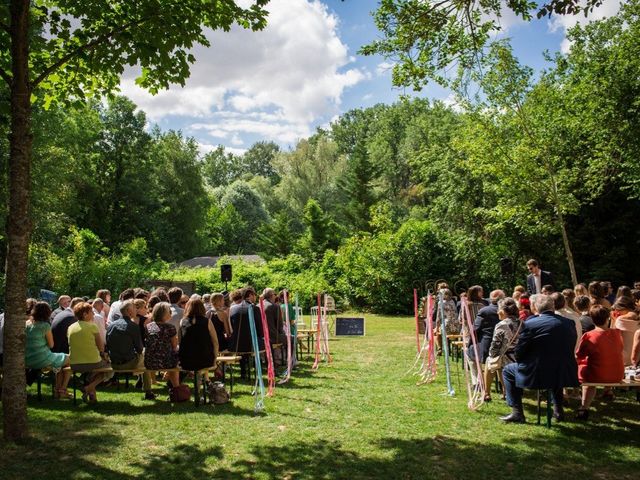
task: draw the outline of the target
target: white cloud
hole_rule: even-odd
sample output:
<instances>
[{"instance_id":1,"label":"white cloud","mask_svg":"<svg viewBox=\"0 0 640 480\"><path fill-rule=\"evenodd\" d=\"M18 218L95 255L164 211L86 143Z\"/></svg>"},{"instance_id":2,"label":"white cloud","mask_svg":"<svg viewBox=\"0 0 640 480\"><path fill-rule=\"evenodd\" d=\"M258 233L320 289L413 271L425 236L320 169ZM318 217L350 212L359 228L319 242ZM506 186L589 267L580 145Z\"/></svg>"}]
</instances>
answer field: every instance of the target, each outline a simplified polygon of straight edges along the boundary
<instances>
[{"instance_id":1,"label":"white cloud","mask_svg":"<svg viewBox=\"0 0 640 480\"><path fill-rule=\"evenodd\" d=\"M582 13L575 15L555 15L548 21L549 31L552 32L564 31L565 37L561 43L560 48L562 53L568 53L571 47L571 42L566 38L566 34L569 29L579 24L583 25L595 20L612 17L619 12L621 4L621 0L605 0L600 6L596 8L586 17Z\"/></svg>"},{"instance_id":2,"label":"white cloud","mask_svg":"<svg viewBox=\"0 0 640 480\"><path fill-rule=\"evenodd\" d=\"M189 133L195 133L201 132L213 137L223 138L232 137L231 144L238 145L233 139L240 140L238 132L253 135L283 143L291 144L312 134L312 130L309 124L288 121L284 115L271 114L259 112L253 112L247 115L238 112L224 111L212 115L210 121L203 123L195 123L190 126Z\"/></svg>"},{"instance_id":3,"label":"white cloud","mask_svg":"<svg viewBox=\"0 0 640 480\"><path fill-rule=\"evenodd\" d=\"M223 146L225 151L231 153L235 155L243 155L248 149L229 147L224 145L216 144L217 145L206 143L198 143L199 151L201 155L205 155L210 152L216 150L219 146Z\"/></svg>"},{"instance_id":4,"label":"white cloud","mask_svg":"<svg viewBox=\"0 0 640 480\"><path fill-rule=\"evenodd\" d=\"M191 75L184 88L176 87L152 96L134 84L135 70L128 70L122 81L122 92L134 100L154 122L171 115L197 119L199 123L208 125L206 131L211 137L230 138L235 134L251 133L263 136L267 139L289 142L310 134L313 122L338 113L344 90L370 77L368 72L348 66L355 61L338 35L338 19L320 0L272 0L268 5L269 14L267 27L262 32L250 32L235 26L230 32L210 32L206 35L212 45L209 49L197 45L193 51L197 61L191 68ZM229 123L220 121L222 111L242 114Z\"/></svg>"},{"instance_id":5,"label":"white cloud","mask_svg":"<svg viewBox=\"0 0 640 480\"><path fill-rule=\"evenodd\" d=\"M442 103L446 106L450 108L454 111L460 113L464 111L463 107L459 102L455 95L456 94L450 93L446 98L442 99Z\"/></svg>"},{"instance_id":6,"label":"white cloud","mask_svg":"<svg viewBox=\"0 0 640 480\"><path fill-rule=\"evenodd\" d=\"M396 63L390 62L385 62L387 61L379 63L376 67L376 73L379 77L380 76L390 73L393 68L395 64Z\"/></svg>"},{"instance_id":7,"label":"white cloud","mask_svg":"<svg viewBox=\"0 0 640 480\"><path fill-rule=\"evenodd\" d=\"M244 142L243 141L237 133L233 135L233 136L231 139L231 144L237 146L243 145Z\"/></svg>"}]
</instances>

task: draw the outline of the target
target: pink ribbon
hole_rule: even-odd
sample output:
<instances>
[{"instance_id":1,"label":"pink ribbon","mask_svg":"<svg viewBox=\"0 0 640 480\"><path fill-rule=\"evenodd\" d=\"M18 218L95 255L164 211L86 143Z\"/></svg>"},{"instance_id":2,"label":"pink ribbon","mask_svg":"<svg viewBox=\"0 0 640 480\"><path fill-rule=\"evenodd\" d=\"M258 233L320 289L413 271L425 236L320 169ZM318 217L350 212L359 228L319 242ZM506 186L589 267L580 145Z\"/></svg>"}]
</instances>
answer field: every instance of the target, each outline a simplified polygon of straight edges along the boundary
<instances>
[{"instance_id":1,"label":"pink ribbon","mask_svg":"<svg viewBox=\"0 0 640 480\"><path fill-rule=\"evenodd\" d=\"M270 342L269 332L263 298L260 298L259 304L263 329L264 341L268 367L267 371L268 379L268 387L267 396L273 396L275 385L275 373Z\"/></svg>"}]
</instances>

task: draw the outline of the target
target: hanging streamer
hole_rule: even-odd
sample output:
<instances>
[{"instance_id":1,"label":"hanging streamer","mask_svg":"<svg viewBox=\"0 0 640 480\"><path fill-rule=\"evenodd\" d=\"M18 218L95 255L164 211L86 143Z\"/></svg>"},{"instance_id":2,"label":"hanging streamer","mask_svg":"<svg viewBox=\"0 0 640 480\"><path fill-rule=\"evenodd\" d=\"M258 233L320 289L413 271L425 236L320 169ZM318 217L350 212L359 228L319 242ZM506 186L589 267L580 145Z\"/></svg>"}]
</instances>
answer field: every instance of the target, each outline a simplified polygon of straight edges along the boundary
<instances>
[{"instance_id":1,"label":"hanging streamer","mask_svg":"<svg viewBox=\"0 0 640 480\"><path fill-rule=\"evenodd\" d=\"M430 292L429 292L426 298L426 307L424 313L426 319L425 332L421 349L412 368L414 368L420 361L421 365L416 373L421 379L417 383L417 385L428 383L435 379L437 371L437 365L435 345L435 338L432 321L434 310L434 299Z\"/></svg>"},{"instance_id":2,"label":"hanging streamer","mask_svg":"<svg viewBox=\"0 0 640 480\"><path fill-rule=\"evenodd\" d=\"M275 385L275 372L271 347L268 324L264 304L264 299L260 297L259 303L265 346L265 352L267 360L267 371L268 385L267 396L269 397L273 396Z\"/></svg>"},{"instance_id":3,"label":"hanging streamer","mask_svg":"<svg viewBox=\"0 0 640 480\"><path fill-rule=\"evenodd\" d=\"M260 357L260 352L254 316L253 305L249 304L248 313L254 355L256 378L256 387L254 392L255 396L255 406L254 408L255 412L260 412L264 410L264 386L262 376L262 371Z\"/></svg>"},{"instance_id":4,"label":"hanging streamer","mask_svg":"<svg viewBox=\"0 0 640 480\"><path fill-rule=\"evenodd\" d=\"M451 378L450 363L448 344L446 331L445 324L444 299L443 291L441 290L438 294L438 308L440 315L440 324L442 339L442 345L444 356L445 368L446 372L447 388L447 394L453 396L455 392L452 386Z\"/></svg>"},{"instance_id":5,"label":"hanging streamer","mask_svg":"<svg viewBox=\"0 0 640 480\"><path fill-rule=\"evenodd\" d=\"M467 385L468 403L469 410L476 410L483 404L486 391L477 342L473 325L473 320L467 299L463 297L461 304L463 346L471 345L474 352L474 360L470 358L467 348L463 348L464 367L465 379ZM471 371L472 362L475 362L476 372L476 381L474 385L473 381L473 375Z\"/></svg>"},{"instance_id":6,"label":"hanging streamer","mask_svg":"<svg viewBox=\"0 0 640 480\"><path fill-rule=\"evenodd\" d=\"M417 289L413 289L414 297L414 312L416 328L416 341L417 351L419 355L421 347L420 342L419 326L418 303L418 294Z\"/></svg>"},{"instance_id":7,"label":"hanging streamer","mask_svg":"<svg viewBox=\"0 0 640 480\"><path fill-rule=\"evenodd\" d=\"M287 369L285 373L284 378L278 383L282 384L289 381L292 369L292 349L291 330L289 310L288 295L288 291L284 290L283 292L284 296L284 307L285 327L284 329L287 340Z\"/></svg>"},{"instance_id":8,"label":"hanging streamer","mask_svg":"<svg viewBox=\"0 0 640 480\"><path fill-rule=\"evenodd\" d=\"M317 370L319 366L320 356L320 350L321 338L320 340L321 332L321 297L319 292L317 295L317 304L318 308L317 313L316 344L314 365L313 363L312 369Z\"/></svg>"},{"instance_id":9,"label":"hanging streamer","mask_svg":"<svg viewBox=\"0 0 640 480\"><path fill-rule=\"evenodd\" d=\"M332 363L332 358L330 353L329 344L329 322L327 316L328 312L327 305L327 299L328 295L324 294L324 304L321 317L322 323L322 340L322 348L323 358L327 358L326 359L328 363Z\"/></svg>"}]
</instances>

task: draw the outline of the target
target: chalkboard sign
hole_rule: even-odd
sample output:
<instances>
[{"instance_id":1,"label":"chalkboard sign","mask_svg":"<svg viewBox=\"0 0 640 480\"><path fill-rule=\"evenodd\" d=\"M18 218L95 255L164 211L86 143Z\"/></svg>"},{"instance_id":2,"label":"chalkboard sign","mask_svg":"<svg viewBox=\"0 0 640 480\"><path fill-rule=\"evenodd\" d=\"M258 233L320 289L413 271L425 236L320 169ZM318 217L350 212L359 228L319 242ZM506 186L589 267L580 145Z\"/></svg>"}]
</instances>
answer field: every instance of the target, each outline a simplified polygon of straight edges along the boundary
<instances>
[{"instance_id":1,"label":"chalkboard sign","mask_svg":"<svg viewBox=\"0 0 640 480\"><path fill-rule=\"evenodd\" d=\"M338 317L336 320L336 336L365 336L365 318L350 318Z\"/></svg>"}]
</instances>

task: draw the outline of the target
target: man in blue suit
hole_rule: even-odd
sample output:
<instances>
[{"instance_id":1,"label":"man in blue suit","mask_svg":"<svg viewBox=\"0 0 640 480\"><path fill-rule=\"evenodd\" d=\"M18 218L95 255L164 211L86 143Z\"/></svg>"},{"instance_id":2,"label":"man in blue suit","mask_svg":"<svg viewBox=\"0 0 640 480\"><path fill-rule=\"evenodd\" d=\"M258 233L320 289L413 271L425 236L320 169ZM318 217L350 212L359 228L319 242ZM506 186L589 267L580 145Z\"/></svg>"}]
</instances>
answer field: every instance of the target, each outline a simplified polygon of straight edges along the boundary
<instances>
[{"instance_id":1,"label":"man in blue suit","mask_svg":"<svg viewBox=\"0 0 640 480\"><path fill-rule=\"evenodd\" d=\"M527 285L527 290L529 294L538 294L543 293L542 291L544 286L549 285L555 290L555 283L552 275L550 272L541 270L538 261L534 259L530 259L527 263L527 268L530 273L527 277L526 281Z\"/></svg>"},{"instance_id":2,"label":"man in blue suit","mask_svg":"<svg viewBox=\"0 0 640 480\"><path fill-rule=\"evenodd\" d=\"M503 367L503 380L506 392L507 404L512 407L512 413L500 419L506 422L525 423L522 403L523 388L553 390L554 416L559 422L564 419L562 388L578 386L577 365L574 352L577 336L575 325L573 321L554 313L554 302L552 296L542 295L535 295L531 298L539 314L526 320L521 331L515 351L516 362Z\"/></svg>"}]
</instances>

